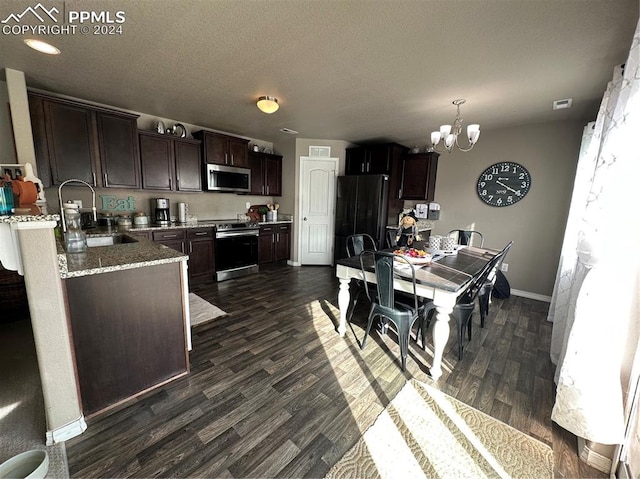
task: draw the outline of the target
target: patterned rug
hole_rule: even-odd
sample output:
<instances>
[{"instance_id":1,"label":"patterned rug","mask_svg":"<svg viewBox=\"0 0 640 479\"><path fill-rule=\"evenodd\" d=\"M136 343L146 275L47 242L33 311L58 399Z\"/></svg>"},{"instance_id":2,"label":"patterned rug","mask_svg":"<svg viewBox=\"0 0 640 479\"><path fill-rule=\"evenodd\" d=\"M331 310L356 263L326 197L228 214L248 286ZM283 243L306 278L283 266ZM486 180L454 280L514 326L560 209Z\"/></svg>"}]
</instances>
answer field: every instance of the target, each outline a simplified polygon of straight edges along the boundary
<instances>
[{"instance_id":1,"label":"patterned rug","mask_svg":"<svg viewBox=\"0 0 640 479\"><path fill-rule=\"evenodd\" d=\"M430 386L412 379L403 388L360 439L332 468L327 475L326 479L367 478L482 478L487 477L529 479L553 478L553 452L550 447L499 421L453 398Z\"/></svg>"},{"instance_id":2,"label":"patterned rug","mask_svg":"<svg viewBox=\"0 0 640 479\"><path fill-rule=\"evenodd\" d=\"M227 314L227 313L198 296L194 293L189 293L189 304L191 320L191 327L210 321Z\"/></svg>"}]
</instances>

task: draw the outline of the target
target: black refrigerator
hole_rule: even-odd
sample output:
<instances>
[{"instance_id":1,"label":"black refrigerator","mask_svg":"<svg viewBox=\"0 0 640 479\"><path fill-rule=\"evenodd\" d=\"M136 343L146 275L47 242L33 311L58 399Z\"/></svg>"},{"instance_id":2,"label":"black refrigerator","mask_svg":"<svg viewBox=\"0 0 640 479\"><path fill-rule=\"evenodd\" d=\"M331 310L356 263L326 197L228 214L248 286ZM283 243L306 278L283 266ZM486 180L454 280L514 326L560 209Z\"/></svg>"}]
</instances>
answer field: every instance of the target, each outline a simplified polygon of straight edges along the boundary
<instances>
[{"instance_id":1,"label":"black refrigerator","mask_svg":"<svg viewBox=\"0 0 640 479\"><path fill-rule=\"evenodd\" d=\"M373 237L376 241L378 248L386 247L385 243L389 182L389 177L385 175L353 175L355 176L338 176L335 224L335 234L334 259L339 259L347 256L346 247L346 240L349 235L360 233L366 233Z\"/></svg>"}]
</instances>

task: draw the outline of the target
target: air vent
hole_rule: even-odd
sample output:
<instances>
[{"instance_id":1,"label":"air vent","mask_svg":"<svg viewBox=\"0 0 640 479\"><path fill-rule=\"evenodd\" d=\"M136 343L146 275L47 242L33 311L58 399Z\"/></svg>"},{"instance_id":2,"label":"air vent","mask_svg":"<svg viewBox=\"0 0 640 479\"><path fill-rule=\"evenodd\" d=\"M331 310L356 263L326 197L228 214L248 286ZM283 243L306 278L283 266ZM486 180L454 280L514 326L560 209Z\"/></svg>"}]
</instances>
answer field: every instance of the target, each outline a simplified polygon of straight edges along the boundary
<instances>
[{"instance_id":1,"label":"air vent","mask_svg":"<svg viewBox=\"0 0 640 479\"><path fill-rule=\"evenodd\" d=\"M564 99L560 100L557 100L553 102L553 110L557 110L571 108L572 104L572 99Z\"/></svg>"},{"instance_id":2,"label":"air vent","mask_svg":"<svg viewBox=\"0 0 640 479\"><path fill-rule=\"evenodd\" d=\"M298 134L300 132L284 127L286 128L282 128L278 131L289 134L294 135Z\"/></svg>"}]
</instances>

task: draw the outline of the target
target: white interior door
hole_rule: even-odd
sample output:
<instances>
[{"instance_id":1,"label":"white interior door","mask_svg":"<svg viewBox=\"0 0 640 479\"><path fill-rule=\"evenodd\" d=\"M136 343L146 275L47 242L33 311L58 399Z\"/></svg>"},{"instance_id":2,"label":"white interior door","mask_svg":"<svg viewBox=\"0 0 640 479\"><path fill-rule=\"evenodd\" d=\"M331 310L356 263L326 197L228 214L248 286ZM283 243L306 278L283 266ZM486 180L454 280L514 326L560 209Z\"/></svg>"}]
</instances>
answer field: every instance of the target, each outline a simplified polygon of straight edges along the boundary
<instances>
[{"instance_id":1,"label":"white interior door","mask_svg":"<svg viewBox=\"0 0 640 479\"><path fill-rule=\"evenodd\" d=\"M335 200L335 193L338 163L338 158L323 158L301 157L300 202L301 221L300 252L300 263L304 265L332 265L333 259Z\"/></svg>"}]
</instances>

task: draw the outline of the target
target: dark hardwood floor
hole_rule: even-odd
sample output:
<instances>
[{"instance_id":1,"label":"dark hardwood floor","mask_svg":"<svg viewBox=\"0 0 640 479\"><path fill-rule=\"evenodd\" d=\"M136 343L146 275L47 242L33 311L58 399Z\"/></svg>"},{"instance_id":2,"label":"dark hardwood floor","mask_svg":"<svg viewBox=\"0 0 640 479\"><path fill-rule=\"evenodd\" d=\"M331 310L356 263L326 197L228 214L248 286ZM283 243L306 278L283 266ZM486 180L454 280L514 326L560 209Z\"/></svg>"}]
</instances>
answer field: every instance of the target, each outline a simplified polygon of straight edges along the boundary
<instances>
[{"instance_id":1,"label":"dark hardwood floor","mask_svg":"<svg viewBox=\"0 0 640 479\"><path fill-rule=\"evenodd\" d=\"M425 352L412 341L405 374L400 370L399 351L393 332L383 337L374 332L363 351L359 346L369 310L365 298L357 308L344 339L335 332L338 320L337 296L338 284L333 267L261 266L261 272L248 277L192 287L192 291L230 314L194 329L191 374L115 409L90 419L86 433L66 442L71 477L321 477L356 441L411 376L432 384L427 372L432 360L431 339ZM547 303L512 296L506 300L494 300L485 329L479 328L479 318L474 314L473 340L466 345L463 361L457 361L456 338L452 335L444 355L444 374L436 385L445 392L553 447L556 478L607 477L577 459L576 438L553 423L550 418L554 395L553 368L548 355L552 325L546 321Z\"/></svg>"}]
</instances>

